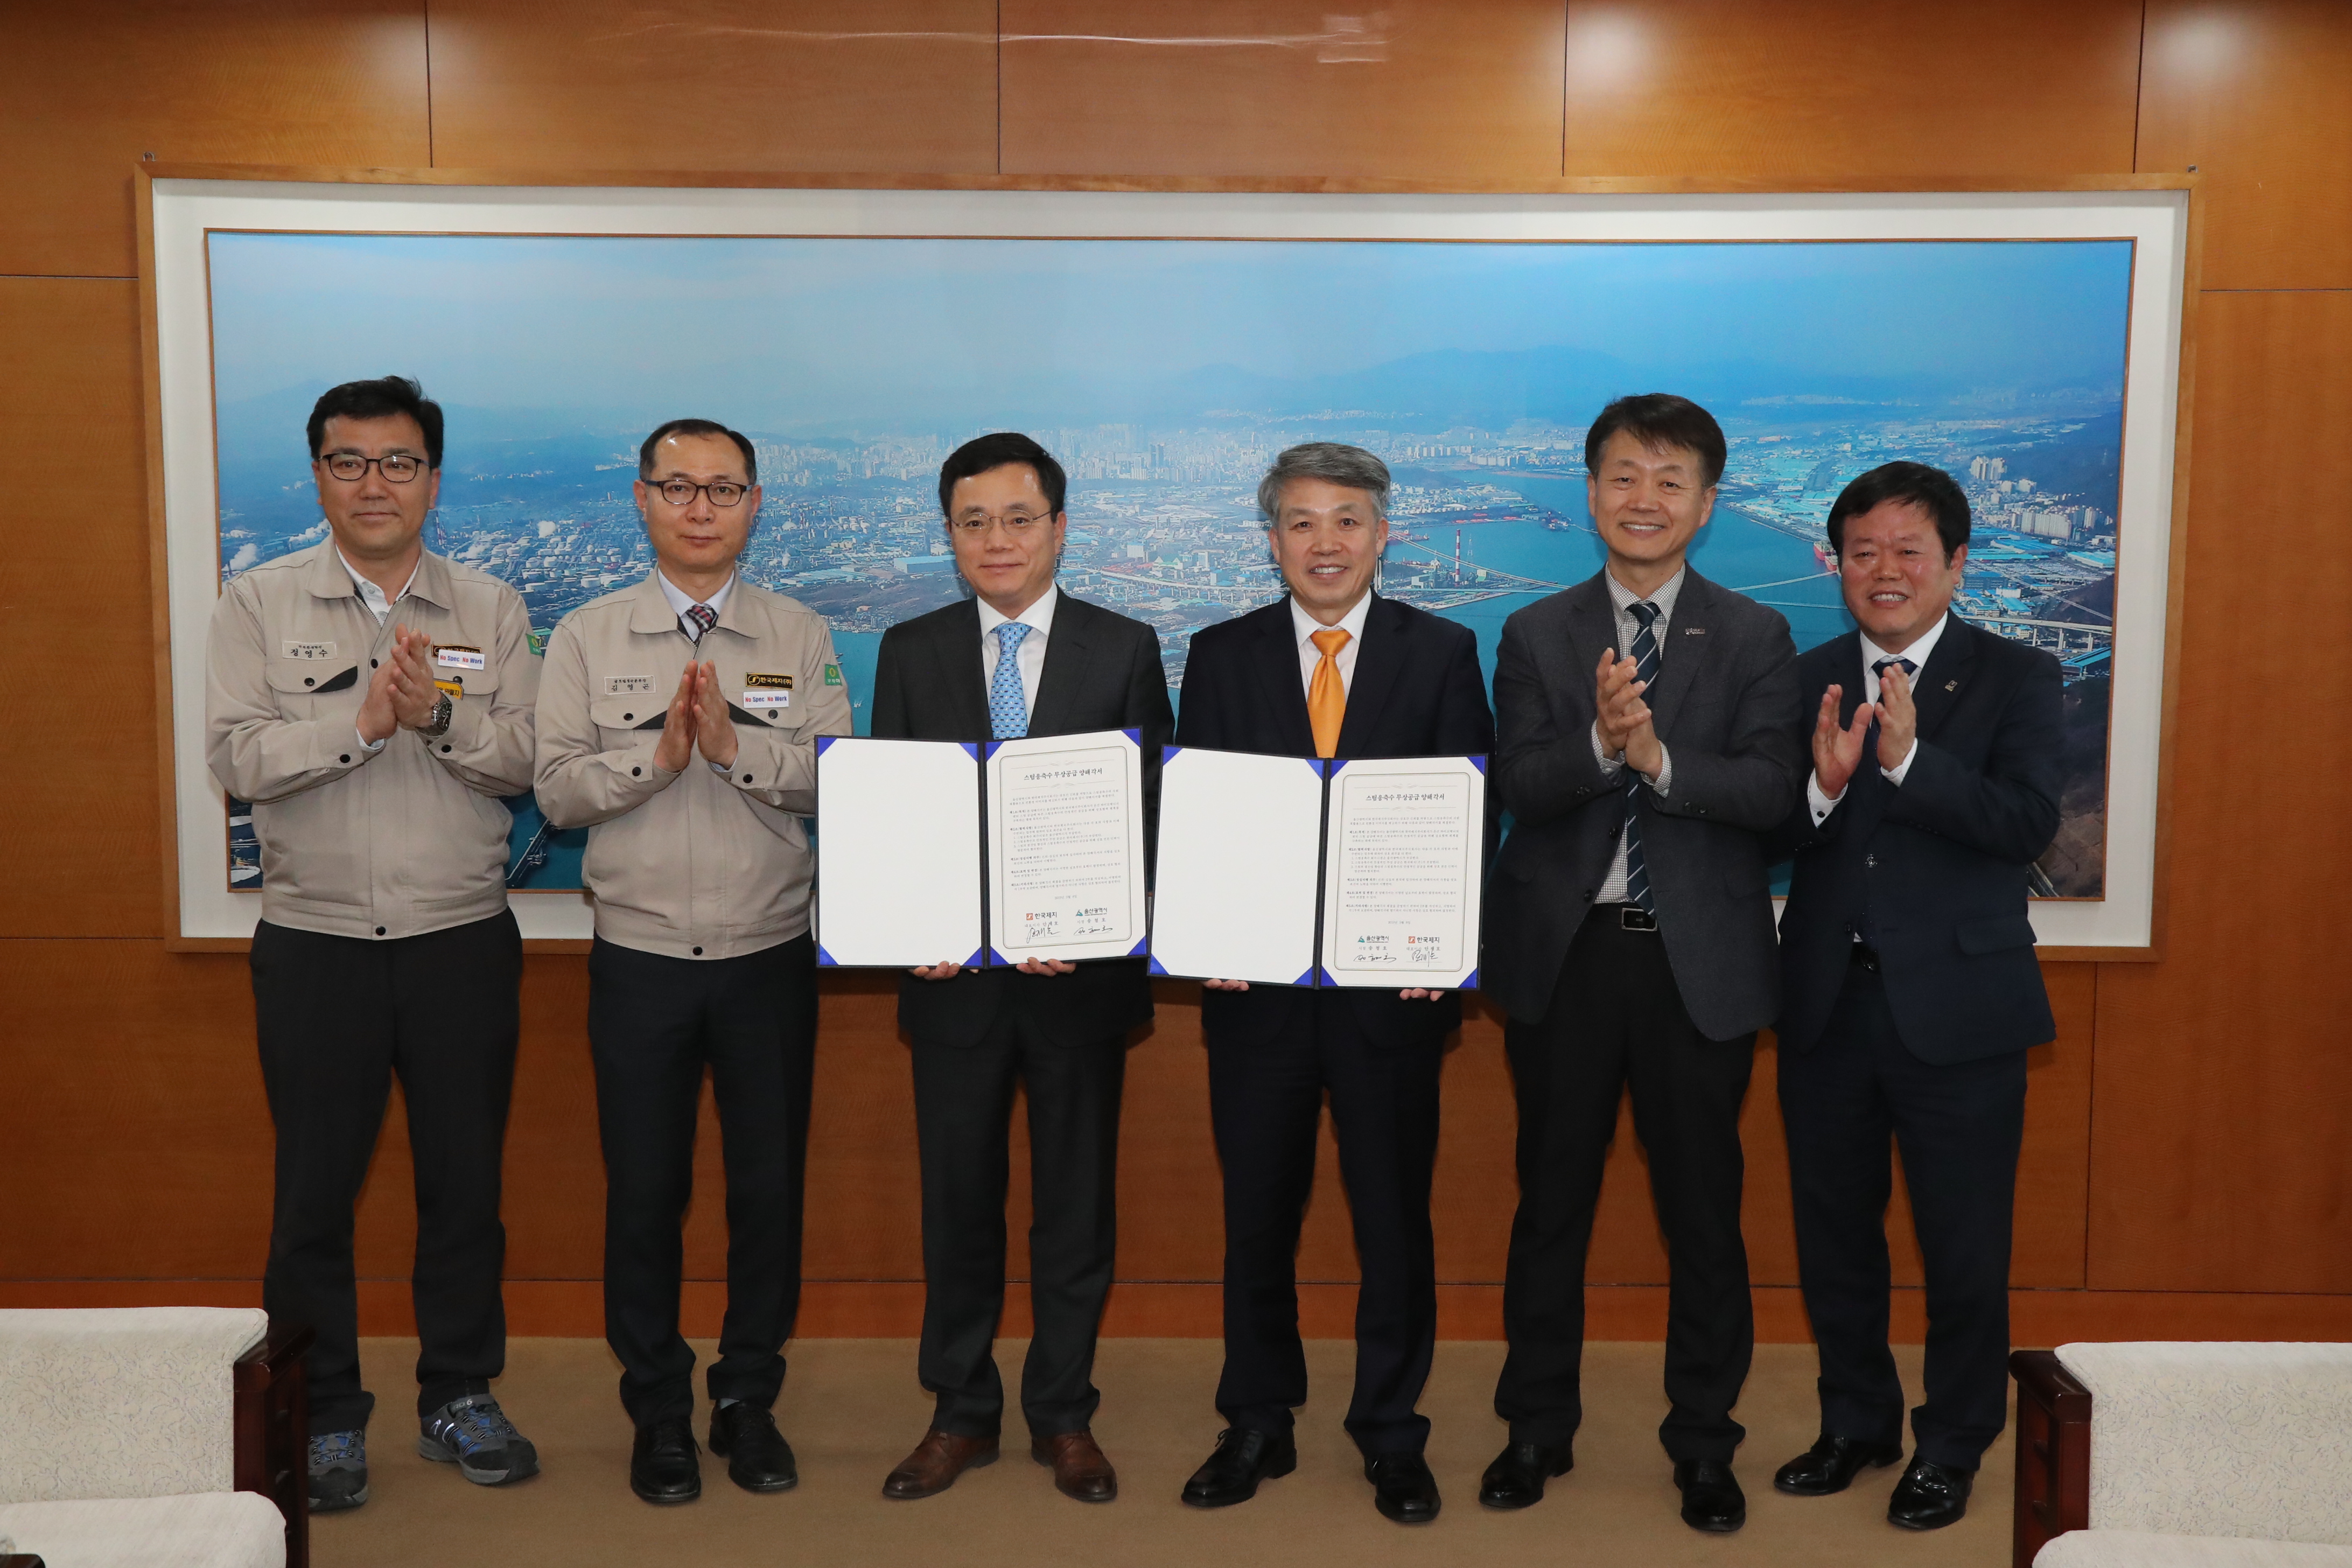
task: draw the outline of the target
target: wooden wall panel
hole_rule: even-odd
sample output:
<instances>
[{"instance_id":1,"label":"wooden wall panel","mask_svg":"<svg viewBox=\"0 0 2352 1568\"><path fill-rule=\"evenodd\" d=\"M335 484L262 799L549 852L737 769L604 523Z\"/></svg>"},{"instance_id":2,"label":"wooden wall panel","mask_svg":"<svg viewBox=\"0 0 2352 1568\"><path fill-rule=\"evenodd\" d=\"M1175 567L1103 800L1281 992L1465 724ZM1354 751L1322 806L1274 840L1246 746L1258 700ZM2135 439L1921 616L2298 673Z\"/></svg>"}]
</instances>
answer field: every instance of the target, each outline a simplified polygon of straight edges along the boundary
<instances>
[{"instance_id":1,"label":"wooden wall panel","mask_svg":"<svg viewBox=\"0 0 2352 1568\"><path fill-rule=\"evenodd\" d=\"M161 863L137 291L127 280L0 278L0 428L24 455L0 495L0 767L22 783L0 886L0 936L162 935ZM57 764L65 756L79 760L68 774Z\"/></svg>"},{"instance_id":2,"label":"wooden wall panel","mask_svg":"<svg viewBox=\"0 0 2352 1568\"><path fill-rule=\"evenodd\" d=\"M1641 0L1637 5L1571 2L1567 12L1565 174L1835 176L2116 173L2131 169L2140 0L2080 0L2060 6L2019 0L1883 4L1869 0L1786 0L1764 6L1739 0Z\"/></svg>"},{"instance_id":3,"label":"wooden wall panel","mask_svg":"<svg viewBox=\"0 0 2352 1568\"><path fill-rule=\"evenodd\" d=\"M0 16L0 58L6 61L7 85L0 99L0 273L131 276L135 270L130 171L146 154L161 161L289 164L421 166L430 162L423 0L142 0L100 6L10 5Z\"/></svg>"},{"instance_id":4,"label":"wooden wall panel","mask_svg":"<svg viewBox=\"0 0 2352 1568\"><path fill-rule=\"evenodd\" d=\"M2352 973L2343 956L2346 868L2352 868L2352 701L2337 675L2352 659L2352 292L2208 293L2200 304L2194 463L2175 773L2168 961L2103 967L2089 1211L2094 1289L2352 1292L2352 1052L2346 1049ZM2249 643L2287 653L2269 663L2251 659Z\"/></svg>"},{"instance_id":5,"label":"wooden wall panel","mask_svg":"<svg viewBox=\"0 0 2352 1568\"><path fill-rule=\"evenodd\" d=\"M1559 172L1561 7L1558 0L1398 0L1335 16L1324 0L1197 0L1177 6L1134 0L1007 0L1003 6L1003 171L1037 174L1541 177Z\"/></svg>"},{"instance_id":6,"label":"wooden wall panel","mask_svg":"<svg viewBox=\"0 0 2352 1568\"><path fill-rule=\"evenodd\" d=\"M997 63L994 0L872 0L851 7L809 0L721 0L687 7L649 5L637 0L436 0L431 14L435 162L443 168L985 173L995 169Z\"/></svg>"},{"instance_id":7,"label":"wooden wall panel","mask_svg":"<svg viewBox=\"0 0 2352 1568\"><path fill-rule=\"evenodd\" d=\"M2147 11L2137 166L2146 172L2176 172L2195 166L2204 178L2199 200L2206 204L2202 282L2206 289L2345 288L2352 281L2352 7L2336 0L2243 0L2223 6L2199 0L2151 0Z\"/></svg>"}]
</instances>

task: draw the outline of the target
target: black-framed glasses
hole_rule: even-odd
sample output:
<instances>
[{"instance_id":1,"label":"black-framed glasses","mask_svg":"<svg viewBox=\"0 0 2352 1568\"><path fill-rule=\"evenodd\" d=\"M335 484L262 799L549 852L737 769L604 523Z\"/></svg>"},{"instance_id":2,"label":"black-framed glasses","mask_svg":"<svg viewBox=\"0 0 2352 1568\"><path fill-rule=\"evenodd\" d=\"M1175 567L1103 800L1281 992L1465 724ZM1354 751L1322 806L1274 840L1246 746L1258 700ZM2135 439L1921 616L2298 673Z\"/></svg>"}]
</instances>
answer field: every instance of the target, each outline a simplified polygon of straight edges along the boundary
<instances>
[{"instance_id":1,"label":"black-framed glasses","mask_svg":"<svg viewBox=\"0 0 2352 1568\"><path fill-rule=\"evenodd\" d=\"M669 505L679 507L690 505L698 494L707 494L713 506L730 509L741 501L750 487L731 481L717 481L705 485L681 479L670 479L656 483L653 487Z\"/></svg>"},{"instance_id":2,"label":"black-framed glasses","mask_svg":"<svg viewBox=\"0 0 2352 1568\"><path fill-rule=\"evenodd\" d=\"M395 453L378 458L367 458L355 453L339 452L326 455L320 459L330 475L340 480L355 481L363 479L371 467L376 468L387 482L398 484L413 482L427 467L425 459L410 454Z\"/></svg>"},{"instance_id":3,"label":"black-framed glasses","mask_svg":"<svg viewBox=\"0 0 2352 1568\"><path fill-rule=\"evenodd\" d=\"M1031 514L1020 511L1013 511L998 516L977 513L953 519L952 527L957 531L977 536L983 535L992 527L1001 524L1010 536L1020 537L1038 523L1050 521L1052 514Z\"/></svg>"}]
</instances>

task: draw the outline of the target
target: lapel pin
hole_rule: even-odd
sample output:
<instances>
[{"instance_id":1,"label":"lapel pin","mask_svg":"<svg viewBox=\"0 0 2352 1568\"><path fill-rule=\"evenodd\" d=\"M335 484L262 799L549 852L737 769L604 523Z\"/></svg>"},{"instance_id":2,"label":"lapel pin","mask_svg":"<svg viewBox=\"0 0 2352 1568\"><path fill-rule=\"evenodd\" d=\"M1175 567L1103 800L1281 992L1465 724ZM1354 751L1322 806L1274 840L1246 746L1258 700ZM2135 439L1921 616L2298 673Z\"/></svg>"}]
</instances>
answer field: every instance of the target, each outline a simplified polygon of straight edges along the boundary
<instances>
[{"instance_id":1,"label":"lapel pin","mask_svg":"<svg viewBox=\"0 0 2352 1568\"><path fill-rule=\"evenodd\" d=\"M1701 626L1687 626L1684 628L1684 636L1700 636L1705 635L1705 628Z\"/></svg>"},{"instance_id":2,"label":"lapel pin","mask_svg":"<svg viewBox=\"0 0 2352 1568\"><path fill-rule=\"evenodd\" d=\"M1953 679L1947 682L1944 689L1948 693L1957 690L1958 683L1957 679Z\"/></svg>"}]
</instances>

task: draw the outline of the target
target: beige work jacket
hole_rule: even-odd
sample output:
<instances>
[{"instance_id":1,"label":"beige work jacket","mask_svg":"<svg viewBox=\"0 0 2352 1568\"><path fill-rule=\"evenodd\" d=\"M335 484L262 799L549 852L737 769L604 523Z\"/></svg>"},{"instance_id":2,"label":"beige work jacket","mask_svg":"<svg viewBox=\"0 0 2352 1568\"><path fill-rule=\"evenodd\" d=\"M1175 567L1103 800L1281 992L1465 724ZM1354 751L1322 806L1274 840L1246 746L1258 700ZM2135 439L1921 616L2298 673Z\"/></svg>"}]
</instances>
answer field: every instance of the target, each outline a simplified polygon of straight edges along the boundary
<instances>
[{"instance_id":1,"label":"beige work jacket","mask_svg":"<svg viewBox=\"0 0 2352 1568\"><path fill-rule=\"evenodd\" d=\"M530 789L540 662L530 648L528 615L518 594L499 580L426 551L413 581L383 626L362 602L331 539L247 571L225 587L210 621L207 666L207 763L230 795L250 802L263 864L262 918L296 930L372 939L413 936L489 917L504 910L510 815L500 799ZM424 632L436 641L435 677L463 685L447 733L436 739L401 728L374 753L362 746L355 721L371 679L401 624Z\"/></svg>"},{"instance_id":2,"label":"beige work jacket","mask_svg":"<svg viewBox=\"0 0 2352 1568\"><path fill-rule=\"evenodd\" d=\"M755 952L806 932L814 865L801 816L814 813L816 738L850 732L851 707L825 621L803 605L738 578L717 623L697 645L687 637L653 574L636 585L589 603L564 618L550 639L538 716L537 795L547 816L559 826L590 826L584 866L598 936L622 946L677 958L721 959ZM667 710L689 658L713 662L732 710L739 751L731 771L719 773L696 750L682 772L665 772L653 760Z\"/></svg>"}]
</instances>

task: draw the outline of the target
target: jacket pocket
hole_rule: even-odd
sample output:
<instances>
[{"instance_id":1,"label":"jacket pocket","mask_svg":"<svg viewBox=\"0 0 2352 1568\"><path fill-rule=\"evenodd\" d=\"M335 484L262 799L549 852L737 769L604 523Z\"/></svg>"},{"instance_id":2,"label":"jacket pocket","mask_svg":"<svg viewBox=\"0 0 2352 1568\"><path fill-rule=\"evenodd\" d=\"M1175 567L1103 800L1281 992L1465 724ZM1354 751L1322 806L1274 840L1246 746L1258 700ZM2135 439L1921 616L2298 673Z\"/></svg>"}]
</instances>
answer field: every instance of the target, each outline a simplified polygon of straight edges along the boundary
<instances>
[{"instance_id":1,"label":"jacket pocket","mask_svg":"<svg viewBox=\"0 0 2352 1568\"><path fill-rule=\"evenodd\" d=\"M591 699L590 720L605 736L608 744L625 746L633 743L625 738L631 731L661 731L667 721L668 696L609 696Z\"/></svg>"},{"instance_id":2,"label":"jacket pocket","mask_svg":"<svg viewBox=\"0 0 2352 1568\"><path fill-rule=\"evenodd\" d=\"M312 699L327 694L352 692L360 684L357 665L336 668L333 664L316 660L266 659L263 676L277 697L282 716L291 719L305 719L321 716L320 707ZM363 698L364 692L349 700L354 708Z\"/></svg>"},{"instance_id":3,"label":"jacket pocket","mask_svg":"<svg viewBox=\"0 0 2352 1568\"><path fill-rule=\"evenodd\" d=\"M1964 953L1979 955L2033 945L2036 938L2030 920L2024 915L1999 917L1963 923L1956 928L1956 941Z\"/></svg>"}]
</instances>

